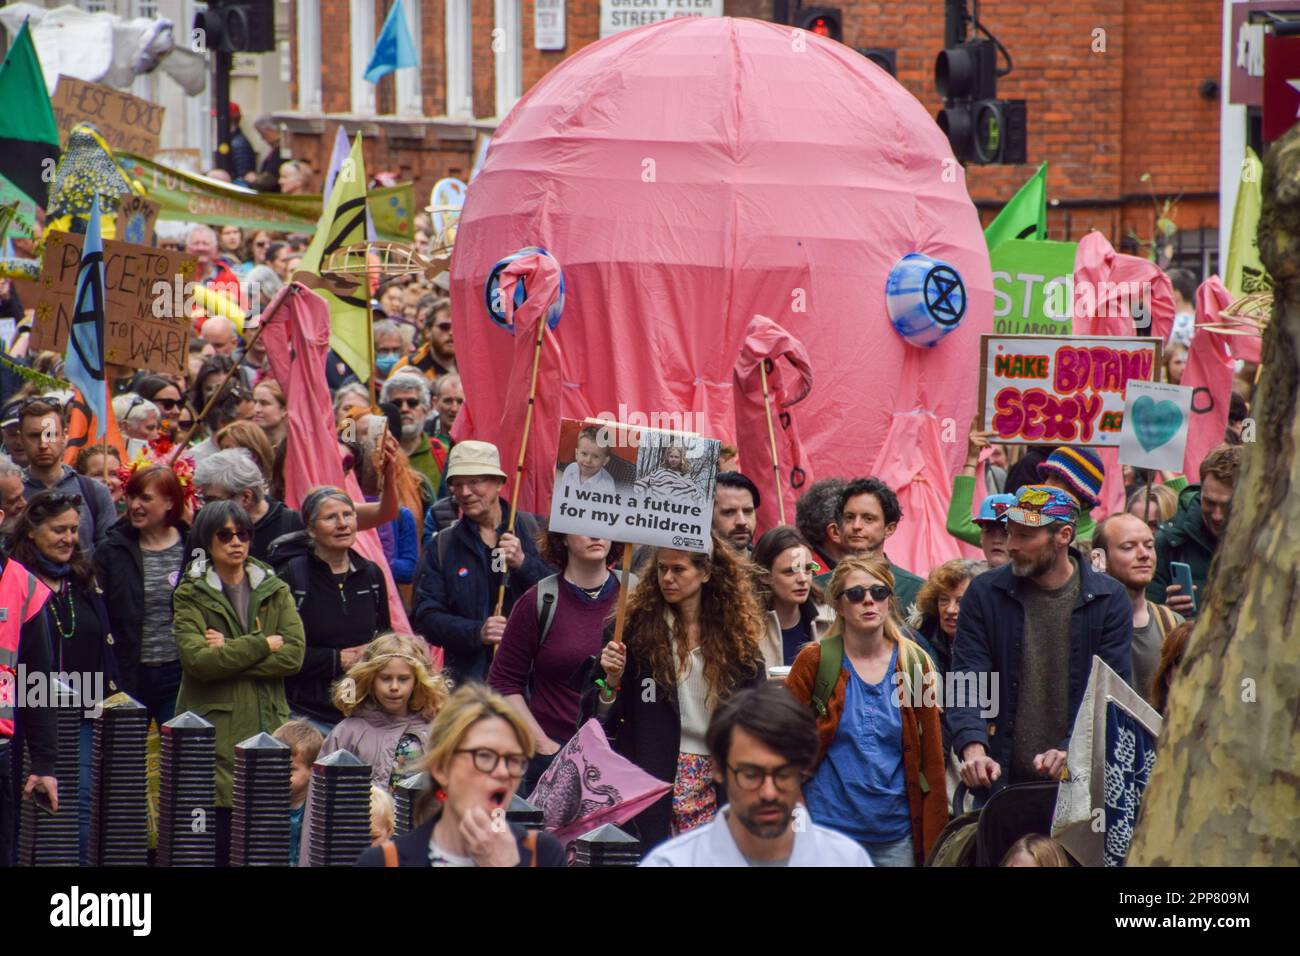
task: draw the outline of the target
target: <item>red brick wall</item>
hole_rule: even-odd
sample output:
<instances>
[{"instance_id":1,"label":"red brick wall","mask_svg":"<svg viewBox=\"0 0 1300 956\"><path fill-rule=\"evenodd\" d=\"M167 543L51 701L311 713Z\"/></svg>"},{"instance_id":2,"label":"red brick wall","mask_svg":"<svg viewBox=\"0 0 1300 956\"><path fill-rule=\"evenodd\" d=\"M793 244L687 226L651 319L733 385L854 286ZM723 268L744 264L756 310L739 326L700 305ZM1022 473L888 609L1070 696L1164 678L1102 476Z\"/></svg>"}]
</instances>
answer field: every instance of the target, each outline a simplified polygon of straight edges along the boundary
<instances>
[{"instance_id":1,"label":"red brick wall","mask_svg":"<svg viewBox=\"0 0 1300 956\"><path fill-rule=\"evenodd\" d=\"M495 115L495 55L492 49L492 32L495 28L495 14L493 0L471 0L471 34L473 54L473 80L472 89L475 118L487 118Z\"/></svg>"},{"instance_id":2,"label":"red brick wall","mask_svg":"<svg viewBox=\"0 0 1300 956\"><path fill-rule=\"evenodd\" d=\"M320 0L321 22L322 111L326 114L348 112L351 108L351 74L349 0Z\"/></svg>"}]
</instances>

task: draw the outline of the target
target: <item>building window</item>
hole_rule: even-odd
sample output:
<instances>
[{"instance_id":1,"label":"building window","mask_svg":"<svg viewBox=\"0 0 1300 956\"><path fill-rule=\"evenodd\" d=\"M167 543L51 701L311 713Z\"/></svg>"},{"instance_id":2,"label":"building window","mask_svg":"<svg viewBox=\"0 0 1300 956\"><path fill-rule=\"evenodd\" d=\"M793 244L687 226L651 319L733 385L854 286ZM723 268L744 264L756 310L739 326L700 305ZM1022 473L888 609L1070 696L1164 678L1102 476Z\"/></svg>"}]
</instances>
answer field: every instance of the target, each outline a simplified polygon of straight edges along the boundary
<instances>
[{"instance_id":1,"label":"building window","mask_svg":"<svg viewBox=\"0 0 1300 956\"><path fill-rule=\"evenodd\" d=\"M471 9L470 0L446 0L446 57L447 69L446 92L446 115L450 117L473 117Z\"/></svg>"},{"instance_id":2,"label":"building window","mask_svg":"<svg viewBox=\"0 0 1300 956\"><path fill-rule=\"evenodd\" d=\"M396 82L396 114L418 116L423 115L422 91L421 0L404 0L403 6L417 58L416 66L395 71Z\"/></svg>"},{"instance_id":3,"label":"building window","mask_svg":"<svg viewBox=\"0 0 1300 956\"><path fill-rule=\"evenodd\" d=\"M297 68L298 96L297 109L302 112L312 113L321 111L322 96L321 85L321 53L320 8L319 0L297 0L297 45L298 59Z\"/></svg>"},{"instance_id":4,"label":"building window","mask_svg":"<svg viewBox=\"0 0 1300 956\"><path fill-rule=\"evenodd\" d=\"M495 60L496 117L504 118L522 94L522 37L520 0L494 0L494 16L495 24L492 47Z\"/></svg>"},{"instance_id":5,"label":"building window","mask_svg":"<svg viewBox=\"0 0 1300 956\"><path fill-rule=\"evenodd\" d=\"M374 0L350 0L351 98L351 112L366 115L375 113L375 85L365 80L364 75L375 45L375 15Z\"/></svg>"}]
</instances>

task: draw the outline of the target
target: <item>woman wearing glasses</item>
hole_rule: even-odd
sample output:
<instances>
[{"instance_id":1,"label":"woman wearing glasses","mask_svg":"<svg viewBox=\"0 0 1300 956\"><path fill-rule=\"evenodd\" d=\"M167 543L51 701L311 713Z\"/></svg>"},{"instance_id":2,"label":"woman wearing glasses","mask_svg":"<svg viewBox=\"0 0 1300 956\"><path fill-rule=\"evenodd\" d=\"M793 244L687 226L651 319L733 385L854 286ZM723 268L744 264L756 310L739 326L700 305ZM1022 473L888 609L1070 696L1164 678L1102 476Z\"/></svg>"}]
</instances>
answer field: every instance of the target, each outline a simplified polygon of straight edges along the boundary
<instances>
[{"instance_id":1,"label":"woman wearing glasses","mask_svg":"<svg viewBox=\"0 0 1300 956\"><path fill-rule=\"evenodd\" d=\"M804 793L811 820L852 837L866 849L876 866L919 866L948 820L938 692L931 660L918 645L906 638L896 616L893 572L884 556L851 555L838 562L827 587L837 618L821 643L805 647L797 656L786 684L797 700L814 708L820 744L819 765ZM825 700L813 701L823 654L841 656L838 676Z\"/></svg>"},{"instance_id":2,"label":"woman wearing glasses","mask_svg":"<svg viewBox=\"0 0 1300 956\"><path fill-rule=\"evenodd\" d=\"M358 860L358 866L459 867L565 867L564 848L550 832L530 831L506 821L506 813L535 748L528 730L509 702L481 685L470 683L454 693L432 722L423 767L431 776L431 786L417 801L416 814L423 822L404 836L365 851Z\"/></svg>"},{"instance_id":3,"label":"woman wearing glasses","mask_svg":"<svg viewBox=\"0 0 1300 956\"><path fill-rule=\"evenodd\" d=\"M183 393L175 383L161 376L148 375L139 379L134 390L137 395L153 403L159 410L161 417L160 426L161 430L170 434L174 429L184 403Z\"/></svg>"},{"instance_id":4,"label":"woman wearing glasses","mask_svg":"<svg viewBox=\"0 0 1300 956\"><path fill-rule=\"evenodd\" d=\"M270 558L279 576L289 584L306 634L306 652L301 670L287 685L294 716L308 718L325 735L344 717L332 702L331 685L355 663L371 640L391 627L386 580L379 567L354 550L358 528L356 508L351 498L338 488L324 487L311 491L302 502L301 515L307 531L283 537L272 545Z\"/></svg>"},{"instance_id":5,"label":"woman wearing glasses","mask_svg":"<svg viewBox=\"0 0 1300 956\"><path fill-rule=\"evenodd\" d=\"M228 865L235 744L261 732L272 733L290 718L284 687L285 678L297 673L304 660L304 632L288 586L268 568L248 555L253 525L246 511L236 502L218 501L204 506L196 516L191 541L203 551L190 563L173 596L175 640L184 673L177 702L178 709L191 711L216 726L216 823L217 865Z\"/></svg>"},{"instance_id":6,"label":"woman wearing glasses","mask_svg":"<svg viewBox=\"0 0 1300 956\"><path fill-rule=\"evenodd\" d=\"M10 556L39 577L52 593L43 607L54 652L51 657L56 674L77 675L78 706L85 715L100 702L121 690L107 609L90 564L79 546L78 532L82 502L80 495L44 490L34 495L20 516L12 536ZM80 836L83 864L88 863L87 854L90 814L92 721L84 715L81 721L80 754Z\"/></svg>"},{"instance_id":7,"label":"woman wearing glasses","mask_svg":"<svg viewBox=\"0 0 1300 956\"><path fill-rule=\"evenodd\" d=\"M813 576L818 572L811 548L794 526L782 525L770 529L761 536L754 547L753 562L763 571L756 585L756 590L765 606L767 626L762 650L769 667L790 666L801 648L824 637L834 619L834 612L824 604L822 592L813 582Z\"/></svg>"},{"instance_id":8,"label":"woman wearing glasses","mask_svg":"<svg viewBox=\"0 0 1300 956\"><path fill-rule=\"evenodd\" d=\"M624 642L612 641L613 622L606 626L606 642L599 658L599 679L583 693L583 716L597 716L615 741L615 749L651 775L674 784L672 790L635 819L646 850L674 835L712 821L719 805L712 762L705 736L712 712L739 689L762 682L767 674L760 647L765 626L740 557L724 540L714 534L712 555L659 548L653 556L648 573L629 597Z\"/></svg>"}]
</instances>

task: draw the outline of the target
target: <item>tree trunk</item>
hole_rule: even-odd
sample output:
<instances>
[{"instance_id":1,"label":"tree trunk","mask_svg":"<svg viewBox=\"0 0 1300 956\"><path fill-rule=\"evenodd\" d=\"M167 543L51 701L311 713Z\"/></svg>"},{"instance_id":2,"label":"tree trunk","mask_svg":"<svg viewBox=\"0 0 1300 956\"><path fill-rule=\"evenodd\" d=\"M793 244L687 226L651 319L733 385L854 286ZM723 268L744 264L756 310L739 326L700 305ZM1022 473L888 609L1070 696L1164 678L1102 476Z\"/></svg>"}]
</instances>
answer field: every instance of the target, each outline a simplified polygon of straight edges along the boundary
<instances>
[{"instance_id":1,"label":"tree trunk","mask_svg":"<svg viewBox=\"0 0 1300 956\"><path fill-rule=\"evenodd\" d=\"M1297 864L1300 860L1300 620L1296 616L1300 587L1300 460L1296 458L1298 350L1300 343L1300 125L1275 145L1265 159L1259 241L1262 261L1273 277L1275 297L1271 321L1263 339L1263 370L1252 407L1256 441L1246 444L1225 537L1212 568L1205 603L1173 686L1157 760L1128 858L1129 865L1223 866Z\"/></svg>"}]
</instances>

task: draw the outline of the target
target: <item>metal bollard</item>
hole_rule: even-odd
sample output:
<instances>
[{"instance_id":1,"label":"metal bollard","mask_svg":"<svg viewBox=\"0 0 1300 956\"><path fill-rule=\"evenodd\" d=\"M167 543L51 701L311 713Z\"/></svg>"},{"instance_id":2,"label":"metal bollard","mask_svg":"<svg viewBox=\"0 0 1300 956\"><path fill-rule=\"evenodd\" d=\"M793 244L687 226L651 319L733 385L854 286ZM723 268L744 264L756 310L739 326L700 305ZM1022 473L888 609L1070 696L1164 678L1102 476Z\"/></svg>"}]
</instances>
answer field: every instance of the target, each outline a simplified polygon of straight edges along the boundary
<instances>
[{"instance_id":1,"label":"metal bollard","mask_svg":"<svg viewBox=\"0 0 1300 956\"><path fill-rule=\"evenodd\" d=\"M625 831L611 824L605 824L577 838L570 848L571 860L570 865L574 867L635 867L641 858L639 841Z\"/></svg>"},{"instance_id":2,"label":"metal bollard","mask_svg":"<svg viewBox=\"0 0 1300 956\"><path fill-rule=\"evenodd\" d=\"M235 754L231 856L231 866L284 866L290 863L291 748L268 734L260 733L236 745Z\"/></svg>"},{"instance_id":3,"label":"metal bollard","mask_svg":"<svg viewBox=\"0 0 1300 956\"><path fill-rule=\"evenodd\" d=\"M193 713L186 711L161 727L160 798L157 861L163 867L195 866L210 867L215 866L215 726Z\"/></svg>"},{"instance_id":4,"label":"metal bollard","mask_svg":"<svg viewBox=\"0 0 1300 956\"><path fill-rule=\"evenodd\" d=\"M314 765L310 799L310 832L303 836L308 841L310 866L352 866L363 851L370 846L370 802L371 768L348 750L339 750L317 760Z\"/></svg>"},{"instance_id":5,"label":"metal bollard","mask_svg":"<svg viewBox=\"0 0 1300 956\"><path fill-rule=\"evenodd\" d=\"M405 777L397 782L392 792L395 810L395 823L394 836L401 836L415 829L414 813L416 803L420 795L431 784L428 773L423 772Z\"/></svg>"},{"instance_id":6,"label":"metal bollard","mask_svg":"<svg viewBox=\"0 0 1300 956\"><path fill-rule=\"evenodd\" d=\"M106 705L94 721L92 760L90 847L90 863L97 866L146 866L148 861L146 751L149 719L147 708L123 694L120 702Z\"/></svg>"}]
</instances>

